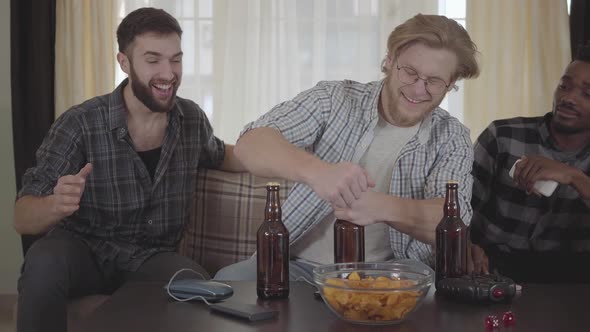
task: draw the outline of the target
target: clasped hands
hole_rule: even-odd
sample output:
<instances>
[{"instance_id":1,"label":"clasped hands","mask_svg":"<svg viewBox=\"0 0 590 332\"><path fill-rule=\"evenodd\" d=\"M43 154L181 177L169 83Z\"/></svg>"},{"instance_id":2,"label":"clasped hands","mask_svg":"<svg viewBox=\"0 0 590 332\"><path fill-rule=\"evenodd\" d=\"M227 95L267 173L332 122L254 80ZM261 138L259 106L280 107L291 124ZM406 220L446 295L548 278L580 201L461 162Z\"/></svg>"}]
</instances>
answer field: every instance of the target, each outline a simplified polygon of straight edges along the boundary
<instances>
[{"instance_id":1,"label":"clasped hands","mask_svg":"<svg viewBox=\"0 0 590 332\"><path fill-rule=\"evenodd\" d=\"M311 187L318 196L329 203L334 210L336 218L346 220L359 225L367 225L375 223L379 221L377 213L379 209L378 207L384 194L371 191L370 189L375 186L375 182L364 168L356 164L348 162L343 162L335 164L326 164L320 169L316 173L311 183Z\"/></svg>"}]
</instances>

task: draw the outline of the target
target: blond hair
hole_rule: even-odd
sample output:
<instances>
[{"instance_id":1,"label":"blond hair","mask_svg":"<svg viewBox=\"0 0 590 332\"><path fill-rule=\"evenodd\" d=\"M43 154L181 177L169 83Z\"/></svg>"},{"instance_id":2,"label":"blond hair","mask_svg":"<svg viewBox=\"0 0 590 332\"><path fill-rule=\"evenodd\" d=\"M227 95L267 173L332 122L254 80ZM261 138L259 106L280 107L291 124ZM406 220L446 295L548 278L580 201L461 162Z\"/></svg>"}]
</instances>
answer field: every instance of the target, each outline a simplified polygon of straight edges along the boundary
<instances>
[{"instance_id":1,"label":"blond hair","mask_svg":"<svg viewBox=\"0 0 590 332\"><path fill-rule=\"evenodd\" d=\"M426 15L418 14L395 28L389 36L387 41L388 57L396 57L406 48L415 43L421 43L431 48L440 49L446 49L456 54L458 61L458 67L452 78L453 80L457 80L465 78L476 78L479 74L479 66L476 59L477 47L473 42L465 29L455 21L444 16L434 15ZM387 73L389 69L384 66L385 59L382 66L382 72Z\"/></svg>"}]
</instances>

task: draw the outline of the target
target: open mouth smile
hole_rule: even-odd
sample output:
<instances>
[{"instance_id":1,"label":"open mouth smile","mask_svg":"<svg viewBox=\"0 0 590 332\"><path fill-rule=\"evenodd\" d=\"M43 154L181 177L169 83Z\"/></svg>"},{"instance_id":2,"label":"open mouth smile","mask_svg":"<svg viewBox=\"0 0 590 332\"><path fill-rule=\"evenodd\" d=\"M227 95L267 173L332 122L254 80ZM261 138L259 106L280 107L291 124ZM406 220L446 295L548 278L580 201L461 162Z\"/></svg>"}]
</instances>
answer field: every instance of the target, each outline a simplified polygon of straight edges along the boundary
<instances>
[{"instance_id":1,"label":"open mouth smile","mask_svg":"<svg viewBox=\"0 0 590 332\"><path fill-rule=\"evenodd\" d=\"M172 94L174 85L171 83L154 83L156 84L151 84L152 90L154 90L156 96L162 98L167 98L171 96Z\"/></svg>"},{"instance_id":2,"label":"open mouth smile","mask_svg":"<svg viewBox=\"0 0 590 332\"><path fill-rule=\"evenodd\" d=\"M424 102L427 100L422 100L414 99L409 97L405 94L403 92L401 93L404 98L405 99L409 102L413 104L418 104L422 102Z\"/></svg>"}]
</instances>

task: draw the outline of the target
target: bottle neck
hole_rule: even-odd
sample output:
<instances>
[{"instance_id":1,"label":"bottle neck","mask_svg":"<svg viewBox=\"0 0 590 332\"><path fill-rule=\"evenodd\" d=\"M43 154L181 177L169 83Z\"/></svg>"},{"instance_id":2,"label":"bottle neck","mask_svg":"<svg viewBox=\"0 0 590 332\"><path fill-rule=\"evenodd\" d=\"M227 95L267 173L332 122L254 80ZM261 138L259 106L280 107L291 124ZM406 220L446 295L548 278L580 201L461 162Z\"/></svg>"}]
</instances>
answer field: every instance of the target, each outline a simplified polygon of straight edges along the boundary
<instances>
[{"instance_id":1,"label":"bottle neck","mask_svg":"<svg viewBox=\"0 0 590 332\"><path fill-rule=\"evenodd\" d=\"M451 188L447 187L446 191L444 207L443 206L444 217L460 217L460 210L458 198L458 192L457 188Z\"/></svg>"},{"instance_id":2,"label":"bottle neck","mask_svg":"<svg viewBox=\"0 0 590 332\"><path fill-rule=\"evenodd\" d=\"M267 194L265 212L265 221L281 221L282 216L282 212L280 203L279 194L278 190L267 190Z\"/></svg>"}]
</instances>

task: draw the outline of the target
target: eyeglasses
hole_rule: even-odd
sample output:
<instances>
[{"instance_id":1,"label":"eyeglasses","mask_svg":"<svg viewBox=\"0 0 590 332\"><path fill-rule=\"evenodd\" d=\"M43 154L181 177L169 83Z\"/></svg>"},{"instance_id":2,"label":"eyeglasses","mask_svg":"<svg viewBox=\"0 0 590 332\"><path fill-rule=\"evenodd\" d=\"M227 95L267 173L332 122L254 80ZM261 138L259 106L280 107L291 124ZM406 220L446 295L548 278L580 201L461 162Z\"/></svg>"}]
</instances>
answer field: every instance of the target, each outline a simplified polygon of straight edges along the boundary
<instances>
[{"instance_id":1,"label":"eyeglasses","mask_svg":"<svg viewBox=\"0 0 590 332\"><path fill-rule=\"evenodd\" d=\"M431 77L433 78L421 78L416 70L412 68L403 66L401 68L397 62L396 67L398 71L398 77L399 81L405 84L410 85L414 84L420 80L425 81L425 87L428 92L433 95L439 95L444 94L447 90L451 89L455 91L458 91L458 86L448 84L443 80L439 78Z\"/></svg>"}]
</instances>

